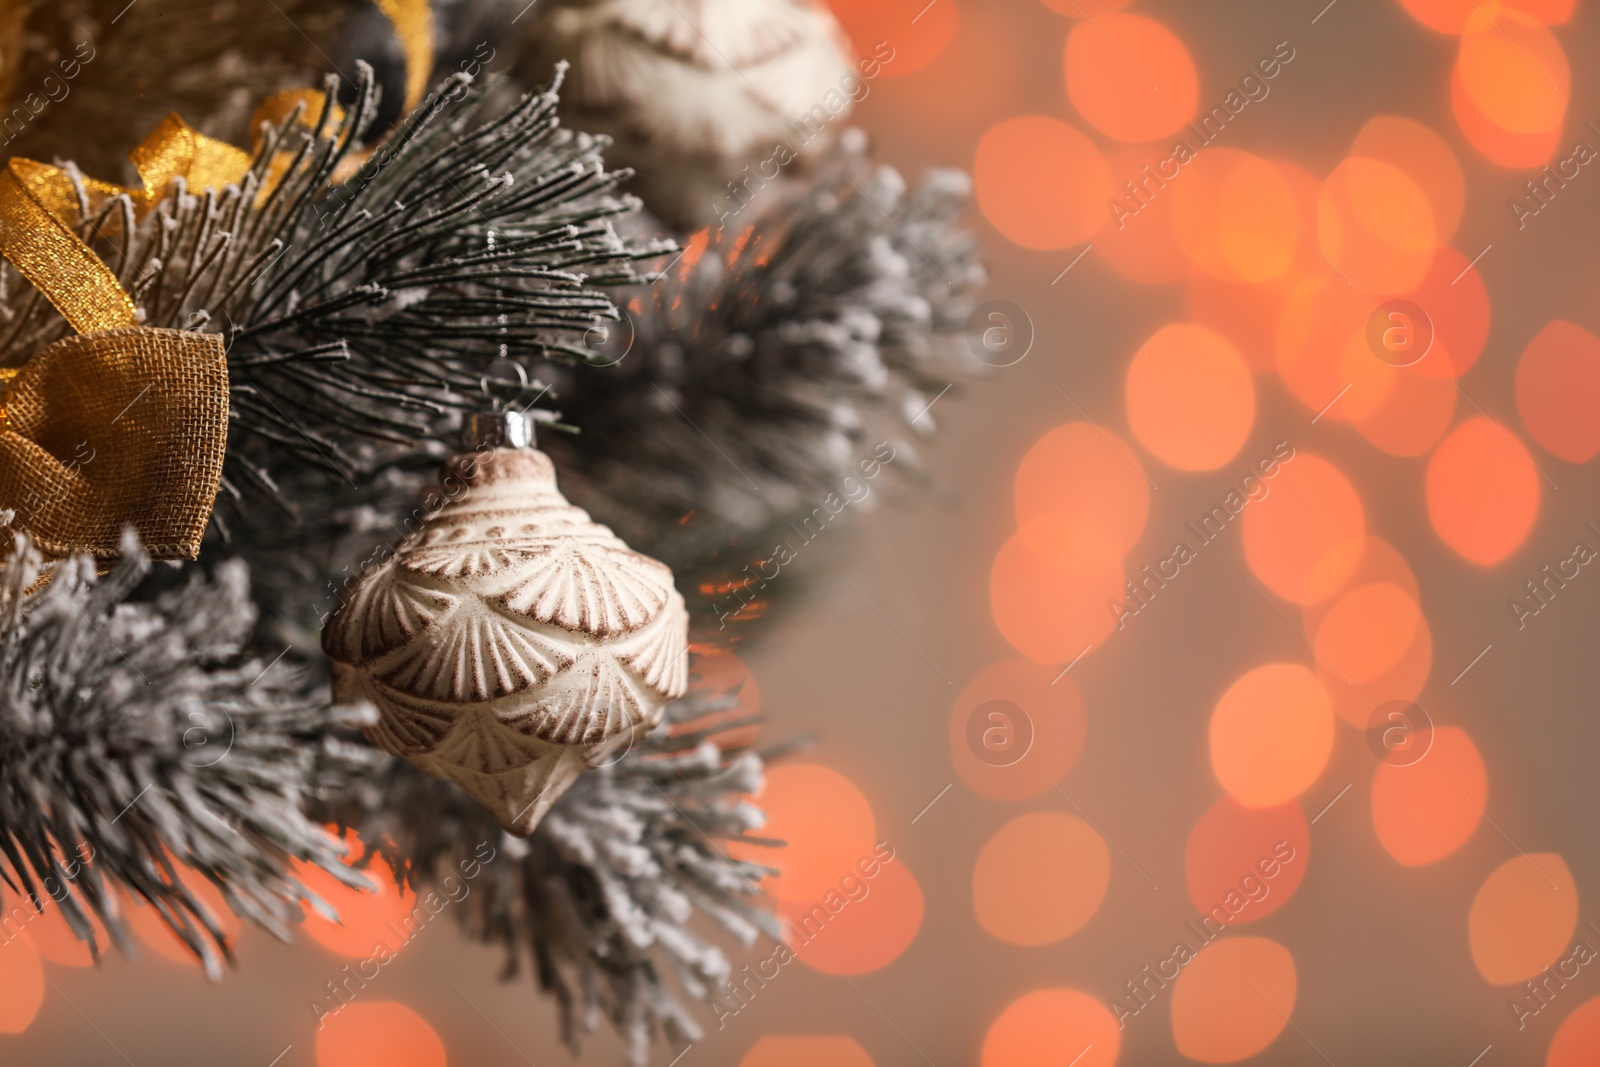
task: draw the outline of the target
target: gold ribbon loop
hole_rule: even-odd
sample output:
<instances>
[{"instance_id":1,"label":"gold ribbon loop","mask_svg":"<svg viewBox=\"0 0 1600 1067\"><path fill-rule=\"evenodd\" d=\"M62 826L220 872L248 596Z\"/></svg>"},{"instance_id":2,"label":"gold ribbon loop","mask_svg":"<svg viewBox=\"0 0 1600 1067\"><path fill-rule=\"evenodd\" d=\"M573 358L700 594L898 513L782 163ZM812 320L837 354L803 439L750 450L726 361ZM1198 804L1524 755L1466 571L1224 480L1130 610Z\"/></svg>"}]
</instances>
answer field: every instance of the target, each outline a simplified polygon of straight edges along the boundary
<instances>
[{"instance_id":1,"label":"gold ribbon loop","mask_svg":"<svg viewBox=\"0 0 1600 1067\"><path fill-rule=\"evenodd\" d=\"M182 176L191 190L210 188L220 189L227 184L240 182L251 166L251 155L225 142L204 136L195 131L176 114L171 112L146 139L129 154L142 182L144 207L148 208L159 201L174 178ZM141 194L128 190L137 199Z\"/></svg>"},{"instance_id":2,"label":"gold ribbon loop","mask_svg":"<svg viewBox=\"0 0 1600 1067\"><path fill-rule=\"evenodd\" d=\"M54 207L62 194L57 180L66 176L56 168L14 157L0 173L0 252L47 298L79 333L130 326L135 322L135 307L113 273L68 226Z\"/></svg>"},{"instance_id":3,"label":"gold ribbon loop","mask_svg":"<svg viewBox=\"0 0 1600 1067\"><path fill-rule=\"evenodd\" d=\"M241 181L251 166L251 155L224 142L197 133L175 114L169 114L129 156L141 179L142 188L129 188L79 175L78 180L86 197L89 215L95 215L109 198L124 194L132 200L138 218L162 200L173 178L183 177L191 189L218 188ZM14 158L7 164L29 200L38 208L55 217L64 229L66 220L80 218L83 209L72 175L63 169L22 158ZM36 213L29 218L30 224L39 221Z\"/></svg>"},{"instance_id":4,"label":"gold ribbon loop","mask_svg":"<svg viewBox=\"0 0 1600 1067\"><path fill-rule=\"evenodd\" d=\"M90 214L96 213L111 196L126 195L131 199L140 218L164 198L173 180L182 176L191 192L241 183L252 166L252 155L227 143L198 133L176 114L171 112L128 156L140 178L141 188L129 188L79 175L79 181L86 195ZM10 162L19 168L17 178L35 204L60 220L76 218L82 213L78 189L66 170L18 157ZM269 97L256 112L257 118L279 123L303 100L307 105L300 121L307 127L314 126L327 102L323 93L314 90L287 90ZM290 156L286 155L269 170L261 196L267 195L280 176Z\"/></svg>"}]
</instances>

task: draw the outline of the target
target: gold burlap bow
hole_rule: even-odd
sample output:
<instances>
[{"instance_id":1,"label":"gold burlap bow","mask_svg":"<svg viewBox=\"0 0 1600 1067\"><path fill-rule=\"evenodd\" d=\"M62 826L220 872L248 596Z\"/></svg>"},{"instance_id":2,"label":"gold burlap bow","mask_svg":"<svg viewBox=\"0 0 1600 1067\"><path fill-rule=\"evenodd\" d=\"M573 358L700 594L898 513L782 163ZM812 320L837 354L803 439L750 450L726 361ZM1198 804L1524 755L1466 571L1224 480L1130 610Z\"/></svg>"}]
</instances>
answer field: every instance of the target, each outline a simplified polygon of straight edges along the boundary
<instances>
[{"instance_id":1,"label":"gold burlap bow","mask_svg":"<svg viewBox=\"0 0 1600 1067\"><path fill-rule=\"evenodd\" d=\"M10 260L78 332L35 355L8 383L0 413L0 506L13 510L12 527L29 531L43 552L57 556L80 550L103 560L116 557L123 527L131 524L154 559L194 559L210 517L225 458L229 381L223 342L217 335L137 326L135 305L109 269L66 222L81 212L78 187L63 169L16 157L0 173L0 254ZM250 154L195 131L171 114L129 155L143 187L133 189L79 176L91 213L112 196L128 195L140 216L160 201L177 177L195 189L240 183L251 166ZM326 103L321 92L291 91L271 98L256 114L264 121L280 121L303 101L302 121L314 122ZM265 194L283 167L269 167Z\"/></svg>"},{"instance_id":2,"label":"gold burlap bow","mask_svg":"<svg viewBox=\"0 0 1600 1067\"><path fill-rule=\"evenodd\" d=\"M13 511L12 527L30 532L41 550L54 556L82 550L102 560L116 557L122 528L132 524L152 557L195 559L219 487L228 429L228 372L222 340L217 335L137 326L134 305L112 272L47 204L55 169L13 158L0 173L0 252L57 308L78 333L40 351L13 377L4 393L4 425L0 432L0 505Z\"/></svg>"},{"instance_id":3,"label":"gold burlap bow","mask_svg":"<svg viewBox=\"0 0 1600 1067\"><path fill-rule=\"evenodd\" d=\"M123 527L134 526L147 552L162 559L196 559L220 483L228 430L228 368L222 339L214 334L138 326L134 304L110 270L68 224L80 213L79 184L93 212L111 196L128 195L141 216L161 200L178 176L193 190L239 183L250 170L251 154L200 134L172 113L129 155L142 184L138 190L79 176L78 186L63 169L13 157L0 172L0 251L60 312L77 333L34 355L20 371L0 371L0 507L13 510L12 528L28 531L42 551L55 556L84 551L101 560L116 557ZM429 0L376 0L395 27L406 57L406 110L421 99L432 64L433 30ZM312 89L275 94L256 112L251 126L280 122L302 103L301 122L315 126L326 108L339 106ZM288 158L269 163L262 195L271 192Z\"/></svg>"},{"instance_id":4,"label":"gold burlap bow","mask_svg":"<svg viewBox=\"0 0 1600 1067\"><path fill-rule=\"evenodd\" d=\"M81 211L78 188L65 170L17 157L0 171L0 252L53 304L78 334L50 346L9 377L0 412L0 506L13 510L12 528L28 531L42 551L55 556L81 550L103 560L117 556L122 528L133 525L148 553L162 559L196 559L220 483L228 429L228 372L222 339L214 334L136 326L136 308L111 271L68 225ZM176 115L170 115L129 155L143 187L133 189L79 176L91 213L112 196L128 195L140 216L158 203L178 176L194 189L240 183L252 164L250 154L194 131ZM327 104L320 92L292 91L271 98L257 114L261 120L279 122L303 101L302 121ZM269 167L265 193L284 168Z\"/></svg>"}]
</instances>

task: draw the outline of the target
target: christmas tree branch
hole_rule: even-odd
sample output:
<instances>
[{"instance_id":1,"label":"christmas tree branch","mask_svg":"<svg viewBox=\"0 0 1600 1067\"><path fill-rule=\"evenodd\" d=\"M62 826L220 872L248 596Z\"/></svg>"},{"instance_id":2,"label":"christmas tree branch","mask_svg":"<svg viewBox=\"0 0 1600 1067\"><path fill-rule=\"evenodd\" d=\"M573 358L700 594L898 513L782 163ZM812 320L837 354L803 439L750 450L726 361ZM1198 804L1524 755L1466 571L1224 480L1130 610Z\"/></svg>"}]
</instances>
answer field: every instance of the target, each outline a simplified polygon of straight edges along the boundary
<instances>
[{"instance_id":1,"label":"christmas tree branch","mask_svg":"<svg viewBox=\"0 0 1600 1067\"><path fill-rule=\"evenodd\" d=\"M449 413L481 401L483 370L500 355L528 364L589 358L584 335L620 317L606 289L649 279L633 265L674 250L671 241L624 242L611 223L637 206L615 190L628 174L606 172L599 155L604 142L561 128L555 119L555 83L493 118L483 114L484 91L463 73L446 78L393 135L373 148L361 147L378 106L370 71L363 66L353 102L337 122L326 108L312 129L301 125L302 110L266 131L247 176L220 190L190 190L180 181L136 224L128 196L116 196L79 231L115 269L140 305L145 325L222 331L229 353L236 429L226 472L234 488L274 485L288 465L310 463L350 478L385 461L372 442L407 445L453 433ZM26 291L28 301L0 300L0 321L8 324L7 360L17 364L63 334L66 324L8 267L0 267L0 298ZM530 401L540 392L531 384L520 399Z\"/></svg>"},{"instance_id":2,"label":"christmas tree branch","mask_svg":"<svg viewBox=\"0 0 1600 1067\"><path fill-rule=\"evenodd\" d=\"M403 882L420 886L470 860L471 842L494 840L502 857L484 865L459 916L467 936L505 951L507 978L527 970L561 1007L564 1038L573 1049L603 1016L624 1036L631 1064L644 1065L652 1040L660 1036L681 1044L701 1038L701 1026L678 992L695 1002L711 998L731 969L724 952L691 925L700 914L740 944L781 936L774 915L760 904L760 882L771 868L727 856L728 841L747 840L764 816L745 799L761 787L763 760L755 751L729 745L730 733L754 722L737 716L738 694L701 688L668 706L662 725L614 764L585 774L556 804L530 839L503 834L492 816L464 793L400 760L330 810L331 819L356 826L367 846L386 859Z\"/></svg>"},{"instance_id":3,"label":"christmas tree branch","mask_svg":"<svg viewBox=\"0 0 1600 1067\"><path fill-rule=\"evenodd\" d=\"M342 862L343 846L304 815L306 803L377 764L378 754L342 739L371 712L305 702L286 668L244 655L254 618L243 564L223 563L210 581L197 578L144 602L128 599L151 566L130 533L120 562L101 578L87 556L61 561L44 576L37 551L20 539L0 574L0 853L0 880L39 909L56 902L70 927L96 951L91 915L124 950L129 945L122 913L130 893L150 904L215 977L230 949L219 924L179 875L180 866L213 882L233 911L287 940L307 892L290 872L294 860L314 865L353 885L361 879Z\"/></svg>"}]
</instances>

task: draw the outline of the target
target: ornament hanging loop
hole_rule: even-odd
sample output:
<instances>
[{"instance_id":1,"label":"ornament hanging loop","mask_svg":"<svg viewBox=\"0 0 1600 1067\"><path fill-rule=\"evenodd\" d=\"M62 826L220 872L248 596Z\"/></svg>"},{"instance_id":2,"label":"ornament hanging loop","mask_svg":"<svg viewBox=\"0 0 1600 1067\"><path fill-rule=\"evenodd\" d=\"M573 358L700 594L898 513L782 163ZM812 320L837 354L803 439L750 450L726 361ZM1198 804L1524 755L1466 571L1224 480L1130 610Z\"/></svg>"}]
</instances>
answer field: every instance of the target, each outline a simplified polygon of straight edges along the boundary
<instances>
[{"instance_id":1,"label":"ornament hanging loop","mask_svg":"<svg viewBox=\"0 0 1600 1067\"><path fill-rule=\"evenodd\" d=\"M480 378L480 388L489 402L489 411L468 412L464 417L460 435L461 448L470 451L480 451L497 448L530 448L535 446L534 420L524 411L504 408L504 394L511 390L516 397L525 394L530 384L526 369L517 361L501 356L491 361ZM509 367L516 380L515 387L511 386L508 376L495 373L503 367Z\"/></svg>"},{"instance_id":2,"label":"ornament hanging loop","mask_svg":"<svg viewBox=\"0 0 1600 1067\"><path fill-rule=\"evenodd\" d=\"M500 367L509 367L517 380L513 395L520 396L526 392L530 383L527 372L521 363L502 354L490 361L479 381L479 387L494 411L501 410L504 395L510 385L510 376L495 373ZM505 383L497 389L498 383Z\"/></svg>"}]
</instances>

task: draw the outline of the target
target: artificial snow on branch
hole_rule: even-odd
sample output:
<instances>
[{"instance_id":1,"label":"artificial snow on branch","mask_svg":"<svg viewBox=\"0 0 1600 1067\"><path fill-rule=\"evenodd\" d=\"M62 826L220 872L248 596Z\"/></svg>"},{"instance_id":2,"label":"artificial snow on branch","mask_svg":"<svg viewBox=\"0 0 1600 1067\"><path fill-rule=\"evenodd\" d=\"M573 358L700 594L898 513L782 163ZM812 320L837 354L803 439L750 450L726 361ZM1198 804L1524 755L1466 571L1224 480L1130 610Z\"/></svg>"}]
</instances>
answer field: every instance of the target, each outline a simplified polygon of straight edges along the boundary
<instances>
[{"instance_id":1,"label":"artificial snow on branch","mask_svg":"<svg viewBox=\"0 0 1600 1067\"><path fill-rule=\"evenodd\" d=\"M470 938L505 950L507 978L527 968L561 1007L564 1039L571 1047L603 1017L624 1037L631 1064L644 1065L654 1038L685 1044L703 1036L696 1010L679 998L700 1002L714 996L731 969L723 951L694 928L697 914L709 919L741 944L781 934L772 913L760 905L760 881L771 869L726 856L728 841L773 844L752 834L763 822L762 813L746 799L762 786L763 755L728 743L729 732L752 725L754 718L729 717L738 695L700 687L667 707L663 723L613 764L584 774L556 804L530 839L504 834L493 816L459 790L398 759L349 794L330 816L355 825L364 841L388 861L401 879L418 886L468 860L474 843L493 839L504 858L485 866L458 915Z\"/></svg>"},{"instance_id":2,"label":"artificial snow on branch","mask_svg":"<svg viewBox=\"0 0 1600 1067\"><path fill-rule=\"evenodd\" d=\"M850 130L807 188L774 188L761 193L734 225L700 234L667 278L647 288L620 293L628 318L607 358L569 367L539 367L538 374L552 381L563 420L581 428L579 437L550 437L546 448L559 464L568 495L638 548L672 565L687 596L709 569L735 573L751 555L771 548L769 535L816 508L878 439L890 440L901 455L897 470L917 470L906 432L928 433L934 422L928 404L954 382L983 370L966 343L967 322L985 279L975 238L958 223L970 195L970 181L960 171L936 170L913 189L892 168L872 165L862 133Z\"/></svg>"},{"instance_id":3,"label":"artificial snow on branch","mask_svg":"<svg viewBox=\"0 0 1600 1067\"><path fill-rule=\"evenodd\" d=\"M344 486L421 441L453 433L453 413L482 397L484 369L500 355L523 363L592 359L585 335L620 317L605 289L648 280L632 264L674 250L672 242L623 242L610 219L636 209L636 201L613 193L626 174L606 171L599 155L604 142L560 128L554 113L559 79L496 117L480 114L485 95L465 73L449 77L369 155L361 146L377 107L371 70L362 65L354 102L341 118L329 107L303 125L304 110L265 130L251 170L239 184L199 191L178 187L140 220L128 196L110 196L84 219L79 232L115 270L151 326L222 331L228 349L234 433L224 477L225 498L237 501L253 489L293 513L277 482L291 466L311 464ZM0 332L9 360L18 362L62 333L60 317L8 268L0 271ZM542 388L532 381L505 394L507 401L531 402ZM335 98L339 83L330 77L325 96Z\"/></svg>"},{"instance_id":4,"label":"artificial snow on branch","mask_svg":"<svg viewBox=\"0 0 1600 1067\"><path fill-rule=\"evenodd\" d=\"M101 578L87 555L64 560L42 574L40 554L22 537L13 544L0 578L0 879L31 907L58 906L75 933L96 951L91 915L125 951L130 945L121 914L130 893L148 902L215 976L230 951L220 924L178 877L179 863L215 883L232 910L286 940L308 893L292 874L292 861L312 863L350 885L362 879L342 862L343 845L305 815L306 803L371 770L382 756L343 738L370 717L370 709L340 709L303 699L288 669L243 653L255 618L243 563L223 563L209 580L198 576L145 602L128 599L152 566L130 533L120 562Z\"/></svg>"}]
</instances>

